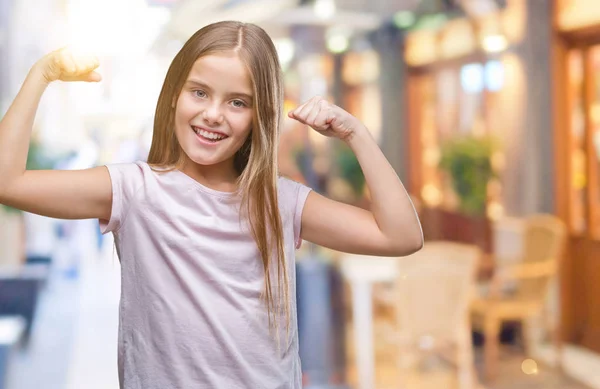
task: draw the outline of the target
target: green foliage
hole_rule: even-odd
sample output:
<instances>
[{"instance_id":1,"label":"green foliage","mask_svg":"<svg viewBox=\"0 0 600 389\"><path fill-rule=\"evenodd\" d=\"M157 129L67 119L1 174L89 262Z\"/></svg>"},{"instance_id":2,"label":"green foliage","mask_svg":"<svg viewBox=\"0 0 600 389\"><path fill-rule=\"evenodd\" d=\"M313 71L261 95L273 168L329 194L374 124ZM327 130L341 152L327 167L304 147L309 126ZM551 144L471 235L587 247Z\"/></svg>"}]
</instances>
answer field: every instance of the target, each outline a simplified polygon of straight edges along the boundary
<instances>
[{"instance_id":1,"label":"green foliage","mask_svg":"<svg viewBox=\"0 0 600 389\"><path fill-rule=\"evenodd\" d=\"M439 167L449 175L452 187L459 198L461 212L471 215L484 215L486 210L487 194L487 186L490 180L496 177L491 162L491 157L497 147L496 141L489 137L476 137L471 135L466 137L453 138L442 145L442 154Z\"/></svg>"},{"instance_id":2,"label":"green foliage","mask_svg":"<svg viewBox=\"0 0 600 389\"><path fill-rule=\"evenodd\" d=\"M38 141L32 141L30 144L26 165L27 170L45 170L52 169L56 161L48 155Z\"/></svg>"},{"instance_id":3,"label":"green foliage","mask_svg":"<svg viewBox=\"0 0 600 389\"><path fill-rule=\"evenodd\" d=\"M38 141L32 140L30 146L27 158L26 167L27 170L41 170L52 169L55 161L47 155L44 151L42 147ZM10 213L20 213L21 211L17 209L0 204L0 206L6 211Z\"/></svg>"},{"instance_id":4,"label":"green foliage","mask_svg":"<svg viewBox=\"0 0 600 389\"><path fill-rule=\"evenodd\" d=\"M359 163L353 151L345 144L338 142L336 150L336 161L340 176L343 179L349 184L357 198L361 198L363 194L365 183L365 178Z\"/></svg>"},{"instance_id":5,"label":"green foliage","mask_svg":"<svg viewBox=\"0 0 600 389\"><path fill-rule=\"evenodd\" d=\"M294 160L296 165L300 171L302 175L306 178L309 174L308 170L310 167L309 155L307 151L304 147L297 147L293 149Z\"/></svg>"},{"instance_id":6,"label":"green foliage","mask_svg":"<svg viewBox=\"0 0 600 389\"><path fill-rule=\"evenodd\" d=\"M348 183L357 198L362 198L366 181L359 163L353 151L344 142L337 142L333 149L332 161L336 164L336 168L340 177ZM309 156L307 152L304 148L296 148L294 151L294 159L302 174L306 177L310 173L306 170L311 169L311 161L309 161Z\"/></svg>"}]
</instances>

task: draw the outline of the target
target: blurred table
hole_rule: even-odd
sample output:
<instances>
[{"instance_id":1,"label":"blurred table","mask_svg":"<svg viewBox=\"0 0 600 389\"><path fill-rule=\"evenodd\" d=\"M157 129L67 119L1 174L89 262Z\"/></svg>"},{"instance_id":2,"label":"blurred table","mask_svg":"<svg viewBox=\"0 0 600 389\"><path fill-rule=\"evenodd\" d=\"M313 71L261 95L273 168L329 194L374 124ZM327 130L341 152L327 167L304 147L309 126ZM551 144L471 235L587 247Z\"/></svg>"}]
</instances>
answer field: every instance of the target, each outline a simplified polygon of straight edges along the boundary
<instances>
[{"instance_id":1,"label":"blurred table","mask_svg":"<svg viewBox=\"0 0 600 389\"><path fill-rule=\"evenodd\" d=\"M397 258L366 256L362 255L344 254L339 261L342 274L346 280L350 283L352 292L353 321L356 365L358 376L358 389L371 389L375 388L373 332L372 291L372 284L378 282L392 282L396 279L397 268L396 264Z\"/></svg>"},{"instance_id":2,"label":"blurred table","mask_svg":"<svg viewBox=\"0 0 600 389\"><path fill-rule=\"evenodd\" d=\"M23 336L24 345L28 343L35 318L36 308L40 292L46 282L49 272L49 264L27 264L22 266L0 266L0 315L15 315L20 316L25 319L25 332Z\"/></svg>"},{"instance_id":3,"label":"blurred table","mask_svg":"<svg viewBox=\"0 0 600 389\"><path fill-rule=\"evenodd\" d=\"M391 283L395 281L397 274L397 264L398 258L347 254L342 254L339 258L340 269L344 278L349 282L352 292L352 306L356 365L358 376L358 389L375 389L375 355L373 341L373 323L372 284L377 283ZM483 281L489 279L493 274L495 263L494 256L484 253L478 265L478 280Z\"/></svg>"}]
</instances>

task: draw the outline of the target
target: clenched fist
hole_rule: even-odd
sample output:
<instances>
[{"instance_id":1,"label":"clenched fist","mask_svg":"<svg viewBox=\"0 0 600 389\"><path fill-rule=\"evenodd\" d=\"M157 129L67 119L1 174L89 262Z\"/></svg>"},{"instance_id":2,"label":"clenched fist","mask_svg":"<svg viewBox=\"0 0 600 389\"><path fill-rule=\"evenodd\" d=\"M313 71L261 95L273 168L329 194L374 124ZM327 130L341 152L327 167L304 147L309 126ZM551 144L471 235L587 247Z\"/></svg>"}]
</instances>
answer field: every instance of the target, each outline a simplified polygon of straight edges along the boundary
<instances>
[{"instance_id":1,"label":"clenched fist","mask_svg":"<svg viewBox=\"0 0 600 389\"><path fill-rule=\"evenodd\" d=\"M67 48L62 48L46 55L40 59L36 65L41 72L45 80L49 83L57 80L66 81L76 81L97 82L101 80L101 75L94 70L99 66L99 61L97 57L88 55L82 55L76 54Z\"/></svg>"},{"instance_id":2,"label":"clenched fist","mask_svg":"<svg viewBox=\"0 0 600 389\"><path fill-rule=\"evenodd\" d=\"M316 96L288 113L289 117L309 126L323 135L330 137L336 137L343 140L347 140L358 131L366 131L363 124L355 117L341 108L331 103L319 96Z\"/></svg>"}]
</instances>

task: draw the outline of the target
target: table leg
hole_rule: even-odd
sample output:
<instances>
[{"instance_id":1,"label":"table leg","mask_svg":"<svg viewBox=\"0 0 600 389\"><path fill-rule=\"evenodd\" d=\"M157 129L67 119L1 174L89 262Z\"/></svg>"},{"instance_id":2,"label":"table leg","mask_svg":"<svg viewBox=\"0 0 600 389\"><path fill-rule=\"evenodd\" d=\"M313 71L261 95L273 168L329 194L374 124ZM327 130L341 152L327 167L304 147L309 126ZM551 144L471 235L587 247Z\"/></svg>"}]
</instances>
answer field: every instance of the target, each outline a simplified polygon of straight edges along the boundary
<instances>
[{"instance_id":1,"label":"table leg","mask_svg":"<svg viewBox=\"0 0 600 389\"><path fill-rule=\"evenodd\" d=\"M369 282L359 281L354 281L352 285L353 303L354 335L356 359L356 364L358 379L358 389L373 389L375 386L374 365L373 327L371 286Z\"/></svg>"}]
</instances>

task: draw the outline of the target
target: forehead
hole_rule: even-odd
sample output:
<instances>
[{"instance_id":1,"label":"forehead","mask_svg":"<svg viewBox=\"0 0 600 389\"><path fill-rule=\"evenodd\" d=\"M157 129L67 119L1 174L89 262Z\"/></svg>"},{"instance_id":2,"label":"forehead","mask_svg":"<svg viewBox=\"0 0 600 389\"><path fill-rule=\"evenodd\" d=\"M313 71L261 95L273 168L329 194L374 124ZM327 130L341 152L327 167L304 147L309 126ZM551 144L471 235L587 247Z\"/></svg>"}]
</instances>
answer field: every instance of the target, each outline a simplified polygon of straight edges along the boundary
<instances>
[{"instance_id":1,"label":"forehead","mask_svg":"<svg viewBox=\"0 0 600 389\"><path fill-rule=\"evenodd\" d=\"M248 94L252 94L252 85L249 73L245 65L239 57L234 53L220 53L218 54L213 54L201 57L195 61L189 73L188 80L193 80L202 82L217 90L241 92Z\"/></svg>"}]
</instances>

